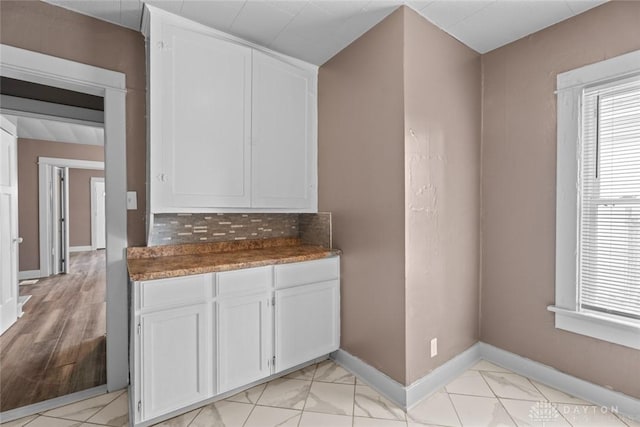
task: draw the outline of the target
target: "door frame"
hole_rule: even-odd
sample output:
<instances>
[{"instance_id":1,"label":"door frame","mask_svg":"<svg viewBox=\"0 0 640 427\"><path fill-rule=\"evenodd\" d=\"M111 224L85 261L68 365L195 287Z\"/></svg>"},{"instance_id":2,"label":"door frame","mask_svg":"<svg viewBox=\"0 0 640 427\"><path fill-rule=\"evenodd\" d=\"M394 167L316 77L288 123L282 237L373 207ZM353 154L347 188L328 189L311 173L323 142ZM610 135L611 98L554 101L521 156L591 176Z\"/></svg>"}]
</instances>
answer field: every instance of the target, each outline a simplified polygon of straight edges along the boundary
<instances>
[{"instance_id":1,"label":"door frame","mask_svg":"<svg viewBox=\"0 0 640 427\"><path fill-rule=\"evenodd\" d=\"M15 304L12 308L11 319L11 325L4 324L4 319L0 323L0 335L5 333L16 321L20 314L19 305L19 286L18 277L19 255L19 245L20 241L18 225L18 209L17 205L18 199L17 176L17 131L15 123L3 115L0 115L0 130L6 132L13 140L13 148L9 153L11 157L9 160L10 176L9 180L15 187L10 194L11 212L8 218L2 218L9 221L10 258L9 265L14 271L9 273L14 281L11 287L13 299ZM3 306L2 311L6 310L9 304L5 305L3 301L0 301L0 305ZM5 293L0 288L0 294ZM2 295L3 300L6 295Z\"/></svg>"},{"instance_id":2,"label":"door frame","mask_svg":"<svg viewBox=\"0 0 640 427\"><path fill-rule=\"evenodd\" d=\"M8 77L104 97L105 163L107 233L106 264L106 299L107 303L106 316L106 359L107 389L111 391L123 388L129 384L128 355L128 280L126 263L127 227L126 193L127 185L126 158L126 75L122 73L11 46L0 44L0 75Z\"/></svg>"},{"instance_id":3,"label":"door frame","mask_svg":"<svg viewBox=\"0 0 640 427\"><path fill-rule=\"evenodd\" d=\"M97 195L95 190L96 188L96 183L101 182L105 183L104 177L91 177L90 181L91 191L90 189L91 199L91 220L91 247L93 251L97 250L97 230L96 225L97 225L95 220L97 211ZM106 221L106 213L105 215L105 223ZM106 240L106 234L105 237Z\"/></svg>"},{"instance_id":4,"label":"door frame","mask_svg":"<svg viewBox=\"0 0 640 427\"><path fill-rule=\"evenodd\" d=\"M48 189L50 185L51 173L51 167L61 167L67 169L72 168L98 170L105 170L105 162L62 158L38 157L38 179L39 183L38 194L39 216L39 239L40 277L47 277L52 274L53 268L51 264L50 247L51 249L51 207L49 201L49 194ZM67 245L66 256L68 256L68 249L69 245L67 236ZM68 196L65 208L68 214ZM67 225L67 235L69 227Z\"/></svg>"}]
</instances>

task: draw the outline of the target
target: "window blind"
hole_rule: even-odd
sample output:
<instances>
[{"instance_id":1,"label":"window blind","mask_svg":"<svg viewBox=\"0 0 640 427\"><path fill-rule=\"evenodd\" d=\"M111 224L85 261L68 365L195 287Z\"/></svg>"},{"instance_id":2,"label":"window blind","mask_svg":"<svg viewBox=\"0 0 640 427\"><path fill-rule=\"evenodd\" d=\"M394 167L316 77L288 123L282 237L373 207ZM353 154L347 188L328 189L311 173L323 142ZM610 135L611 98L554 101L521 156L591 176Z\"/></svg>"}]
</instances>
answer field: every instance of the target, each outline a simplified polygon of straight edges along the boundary
<instances>
[{"instance_id":1,"label":"window blind","mask_svg":"<svg viewBox=\"0 0 640 427\"><path fill-rule=\"evenodd\" d=\"M640 76L623 80L584 89L582 102L582 149L580 167L579 269L578 276L579 305L582 310L592 310L640 320Z\"/></svg>"}]
</instances>

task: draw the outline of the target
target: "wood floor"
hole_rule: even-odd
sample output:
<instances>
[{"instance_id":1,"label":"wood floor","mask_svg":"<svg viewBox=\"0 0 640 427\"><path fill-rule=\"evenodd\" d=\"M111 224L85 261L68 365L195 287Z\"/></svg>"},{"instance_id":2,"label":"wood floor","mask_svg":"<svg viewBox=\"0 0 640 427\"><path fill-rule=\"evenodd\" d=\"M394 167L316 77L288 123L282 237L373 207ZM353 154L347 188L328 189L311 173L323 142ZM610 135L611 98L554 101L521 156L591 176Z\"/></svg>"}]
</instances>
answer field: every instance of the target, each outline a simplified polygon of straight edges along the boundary
<instances>
[{"instance_id":1,"label":"wood floor","mask_svg":"<svg viewBox=\"0 0 640 427\"><path fill-rule=\"evenodd\" d=\"M105 250L100 251L71 253L70 273L39 280L37 284L20 286L20 295L33 295L24 307L24 315L7 331L0 338L0 412L72 393L106 383L106 355Z\"/></svg>"}]
</instances>

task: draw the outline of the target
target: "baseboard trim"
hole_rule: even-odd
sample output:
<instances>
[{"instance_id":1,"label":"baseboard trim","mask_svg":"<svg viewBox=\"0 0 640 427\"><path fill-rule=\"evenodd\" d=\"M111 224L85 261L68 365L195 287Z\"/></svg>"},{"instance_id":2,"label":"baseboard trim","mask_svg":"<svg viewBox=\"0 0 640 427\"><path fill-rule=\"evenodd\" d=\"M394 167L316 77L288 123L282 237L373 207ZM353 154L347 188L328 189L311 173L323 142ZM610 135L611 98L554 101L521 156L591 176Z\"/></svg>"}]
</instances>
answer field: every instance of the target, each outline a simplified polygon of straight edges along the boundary
<instances>
[{"instance_id":1,"label":"baseboard trim","mask_svg":"<svg viewBox=\"0 0 640 427\"><path fill-rule=\"evenodd\" d=\"M522 375L571 395L607 408L611 411L615 410L622 415L635 419L640 420L640 400L619 392L614 391L567 374L549 366L496 347L485 343L479 343L482 358Z\"/></svg>"},{"instance_id":2,"label":"baseboard trim","mask_svg":"<svg viewBox=\"0 0 640 427\"><path fill-rule=\"evenodd\" d=\"M405 386L358 358L344 350L340 349L331 354L331 358L338 364L354 374L360 379L386 397L402 408L406 408L406 390Z\"/></svg>"},{"instance_id":3,"label":"baseboard trim","mask_svg":"<svg viewBox=\"0 0 640 427\"><path fill-rule=\"evenodd\" d=\"M609 409L629 418L640 420L640 400L589 382L559 371L554 368L482 342L478 342L431 372L408 386L404 386L360 359L341 349L331 354L333 360L402 408L406 410L438 390L478 362L483 359L561 391Z\"/></svg>"},{"instance_id":4,"label":"baseboard trim","mask_svg":"<svg viewBox=\"0 0 640 427\"><path fill-rule=\"evenodd\" d=\"M18 274L18 280L25 280L34 279L42 277L41 275L41 271L39 270L29 270L25 271L19 271Z\"/></svg>"},{"instance_id":5,"label":"baseboard trim","mask_svg":"<svg viewBox=\"0 0 640 427\"><path fill-rule=\"evenodd\" d=\"M92 251L93 249L91 245L87 246L71 246L69 247L69 251L70 253L77 252Z\"/></svg>"},{"instance_id":6,"label":"baseboard trim","mask_svg":"<svg viewBox=\"0 0 640 427\"><path fill-rule=\"evenodd\" d=\"M84 390L74 393L51 399L29 405L6 411L0 413L0 423L3 423L11 421L24 417L36 414L96 396L107 393L107 385L102 385L100 386Z\"/></svg>"},{"instance_id":7,"label":"baseboard trim","mask_svg":"<svg viewBox=\"0 0 640 427\"><path fill-rule=\"evenodd\" d=\"M432 371L428 374L406 387L406 407L409 409L426 397L439 390L481 360L481 349L480 342L478 342Z\"/></svg>"},{"instance_id":8,"label":"baseboard trim","mask_svg":"<svg viewBox=\"0 0 640 427\"><path fill-rule=\"evenodd\" d=\"M341 349L335 352L331 356L334 361L356 375L363 381L405 410L410 408L428 396L440 389L476 363L481 359L480 350L480 343L477 343L437 368L427 375L421 378L408 386L403 385L368 364L360 359Z\"/></svg>"}]
</instances>

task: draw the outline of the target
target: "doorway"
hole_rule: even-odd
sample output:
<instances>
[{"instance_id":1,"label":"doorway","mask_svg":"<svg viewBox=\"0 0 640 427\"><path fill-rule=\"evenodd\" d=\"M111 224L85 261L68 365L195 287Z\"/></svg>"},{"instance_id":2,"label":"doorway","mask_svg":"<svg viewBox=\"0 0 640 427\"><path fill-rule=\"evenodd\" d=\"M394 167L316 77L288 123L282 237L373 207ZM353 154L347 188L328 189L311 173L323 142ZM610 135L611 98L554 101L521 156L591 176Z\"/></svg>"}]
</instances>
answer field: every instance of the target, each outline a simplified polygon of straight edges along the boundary
<instances>
[{"instance_id":1,"label":"doorway","mask_svg":"<svg viewBox=\"0 0 640 427\"><path fill-rule=\"evenodd\" d=\"M6 412L64 396L106 386L106 263L104 250L93 250L91 227L93 214L92 189L97 181L101 184L103 241L105 223L104 133L101 124L81 124L58 118L41 116L37 119L27 111L22 115L16 111L10 118L16 126L17 146L18 221L20 234L25 240L19 251L19 278L35 267L36 277L20 281L18 296L27 302L20 307L17 321L0 338L0 361L3 374L0 378L0 411Z\"/></svg>"},{"instance_id":2,"label":"doorway","mask_svg":"<svg viewBox=\"0 0 640 427\"><path fill-rule=\"evenodd\" d=\"M127 339L127 280L125 250L127 244L126 221L126 150L125 101L126 87L124 74L14 47L0 44L0 75L2 76L103 97L104 101L105 151L106 199L107 231L106 235L107 247L105 254L107 267L106 272L106 327L107 331L106 348L106 360L107 390L118 390L128 385ZM0 414L5 421L82 399L106 390L93 390L83 395L75 394L69 397L45 402L37 407L26 407L7 413Z\"/></svg>"}]
</instances>

